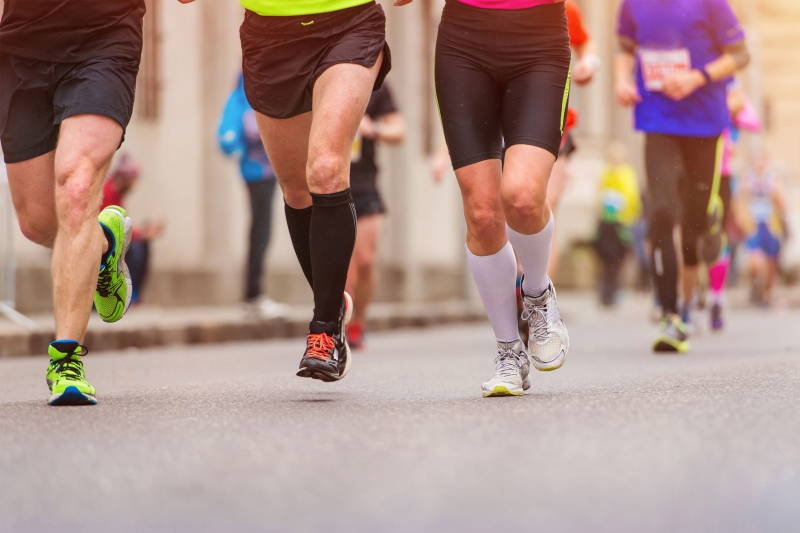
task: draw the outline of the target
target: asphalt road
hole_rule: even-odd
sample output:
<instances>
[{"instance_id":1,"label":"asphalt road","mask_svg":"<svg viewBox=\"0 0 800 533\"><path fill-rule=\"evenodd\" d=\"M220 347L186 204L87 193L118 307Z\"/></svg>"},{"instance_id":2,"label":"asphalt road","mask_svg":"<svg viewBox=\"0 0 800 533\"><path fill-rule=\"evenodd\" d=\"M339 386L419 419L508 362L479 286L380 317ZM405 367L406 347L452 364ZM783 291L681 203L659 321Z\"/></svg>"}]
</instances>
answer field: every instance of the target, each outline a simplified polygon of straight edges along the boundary
<instances>
[{"instance_id":1,"label":"asphalt road","mask_svg":"<svg viewBox=\"0 0 800 533\"><path fill-rule=\"evenodd\" d=\"M357 354L350 376L339 384L325 384L293 376L303 347L299 340L88 355L86 363L90 379L99 390L100 404L94 407L51 408L46 405L45 358L0 359L0 531L117 532L336 532L453 531L647 532L800 532L800 312L775 313L742 311L732 315L725 334L698 336L689 355L655 356L647 350L654 330L641 306L604 316L576 300L564 302L573 348L565 366L557 372L535 375L530 393L522 398L482 399L479 386L493 372L491 328L481 325L403 331L371 336L369 351Z\"/></svg>"}]
</instances>

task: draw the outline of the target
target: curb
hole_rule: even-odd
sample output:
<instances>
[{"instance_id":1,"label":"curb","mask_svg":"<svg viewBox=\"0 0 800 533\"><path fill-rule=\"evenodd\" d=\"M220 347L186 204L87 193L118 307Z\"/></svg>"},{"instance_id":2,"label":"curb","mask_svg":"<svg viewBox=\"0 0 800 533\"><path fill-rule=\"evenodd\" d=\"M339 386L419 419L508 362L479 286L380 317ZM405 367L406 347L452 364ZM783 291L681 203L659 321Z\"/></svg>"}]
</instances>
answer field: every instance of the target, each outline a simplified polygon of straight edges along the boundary
<instances>
[{"instance_id":1,"label":"curb","mask_svg":"<svg viewBox=\"0 0 800 533\"><path fill-rule=\"evenodd\" d=\"M278 318L266 320L248 318L243 320L219 321L199 321L173 325L143 324L133 328L115 327L106 328L90 326L83 343L93 351L112 351L133 348L148 348L165 346L211 344L304 337L307 332L308 320ZM482 310L464 304L459 306L452 305L437 309L435 304L425 311L401 312L372 318L367 321L368 329L374 332L410 328L423 328L447 324L470 323L485 321L486 317ZM54 338L54 331L50 329L41 329L31 332L20 331L0 334L0 357L15 357L47 354L47 346Z\"/></svg>"}]
</instances>

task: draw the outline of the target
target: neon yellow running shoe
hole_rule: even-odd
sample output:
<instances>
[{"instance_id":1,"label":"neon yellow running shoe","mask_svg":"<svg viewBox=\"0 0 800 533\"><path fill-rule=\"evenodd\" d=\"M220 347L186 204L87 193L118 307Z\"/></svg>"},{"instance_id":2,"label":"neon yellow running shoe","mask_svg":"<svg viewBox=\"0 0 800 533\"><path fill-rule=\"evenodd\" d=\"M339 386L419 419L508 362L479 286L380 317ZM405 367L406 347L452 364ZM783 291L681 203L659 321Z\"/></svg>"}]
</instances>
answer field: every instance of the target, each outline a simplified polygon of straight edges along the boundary
<instances>
[{"instance_id":1,"label":"neon yellow running shoe","mask_svg":"<svg viewBox=\"0 0 800 533\"><path fill-rule=\"evenodd\" d=\"M88 353L87 349L75 341L66 340L52 342L47 350L51 358L46 375L47 384L51 391L51 396L48 403L55 406L68 405L93 405L97 403L95 388L89 384L86 380L82 362L80 358Z\"/></svg>"},{"instance_id":2,"label":"neon yellow running shoe","mask_svg":"<svg viewBox=\"0 0 800 533\"><path fill-rule=\"evenodd\" d=\"M678 317L664 317L661 322L660 326L660 330L653 344L653 348L654 352L668 352L687 353L689 349L688 334L686 326Z\"/></svg>"},{"instance_id":3,"label":"neon yellow running shoe","mask_svg":"<svg viewBox=\"0 0 800 533\"><path fill-rule=\"evenodd\" d=\"M117 206L109 206L102 211L99 216L99 222L109 240L111 246L109 250L103 257L94 300L95 307L100 317L106 322L115 322L120 320L130 306L132 291L131 277L124 259L131 241L132 223L125 210Z\"/></svg>"}]
</instances>

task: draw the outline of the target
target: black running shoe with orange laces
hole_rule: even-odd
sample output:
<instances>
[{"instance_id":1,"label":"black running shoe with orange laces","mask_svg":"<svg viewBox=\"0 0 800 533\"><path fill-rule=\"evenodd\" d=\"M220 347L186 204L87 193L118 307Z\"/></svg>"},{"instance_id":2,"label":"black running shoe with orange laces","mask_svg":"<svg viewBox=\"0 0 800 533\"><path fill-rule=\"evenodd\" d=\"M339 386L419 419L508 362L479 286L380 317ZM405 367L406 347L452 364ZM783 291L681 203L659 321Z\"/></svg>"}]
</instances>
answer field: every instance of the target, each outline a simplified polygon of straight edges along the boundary
<instances>
[{"instance_id":1,"label":"black running shoe with orange laces","mask_svg":"<svg viewBox=\"0 0 800 533\"><path fill-rule=\"evenodd\" d=\"M345 326L349 323L352 312L352 298L345 292L342 306L342 310L338 322L324 322L314 321L310 323L306 349L296 376L303 377L308 377L326 382L338 381L344 378L349 370L352 358L345 334Z\"/></svg>"}]
</instances>

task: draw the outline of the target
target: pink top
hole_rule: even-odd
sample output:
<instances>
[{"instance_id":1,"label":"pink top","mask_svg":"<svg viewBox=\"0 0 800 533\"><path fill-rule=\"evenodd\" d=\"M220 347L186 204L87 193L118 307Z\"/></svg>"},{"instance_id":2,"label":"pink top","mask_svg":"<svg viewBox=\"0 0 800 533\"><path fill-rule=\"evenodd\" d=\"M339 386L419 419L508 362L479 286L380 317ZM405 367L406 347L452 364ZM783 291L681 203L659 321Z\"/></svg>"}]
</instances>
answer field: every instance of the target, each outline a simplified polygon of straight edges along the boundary
<instances>
[{"instance_id":1,"label":"pink top","mask_svg":"<svg viewBox=\"0 0 800 533\"><path fill-rule=\"evenodd\" d=\"M524 9L547 4L562 3L566 0L458 0L462 3L480 8L490 9L507 10Z\"/></svg>"}]
</instances>

